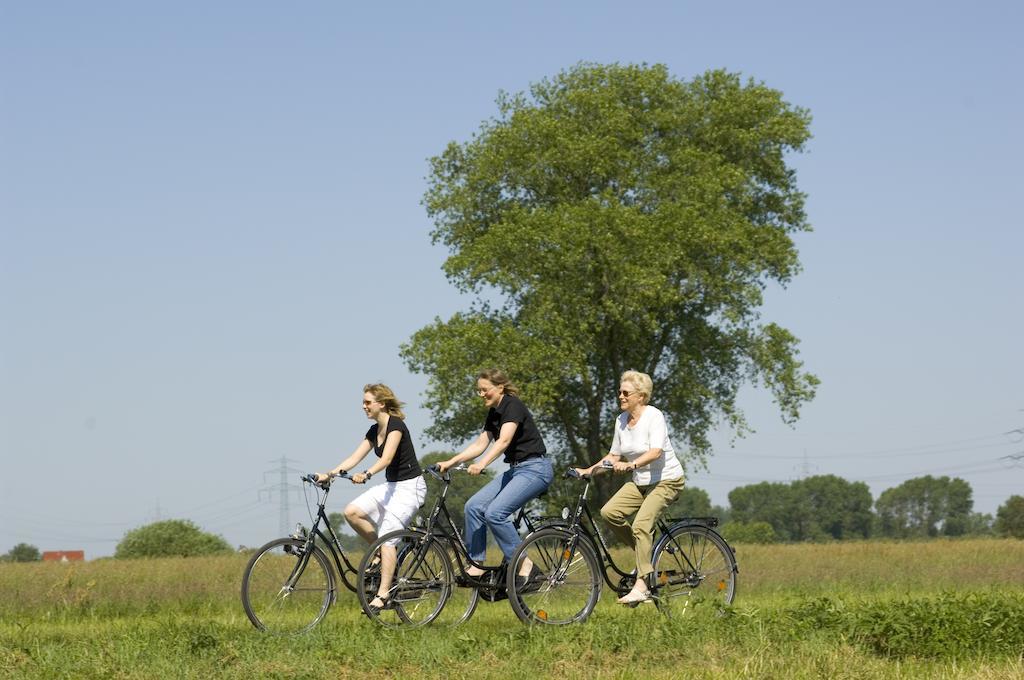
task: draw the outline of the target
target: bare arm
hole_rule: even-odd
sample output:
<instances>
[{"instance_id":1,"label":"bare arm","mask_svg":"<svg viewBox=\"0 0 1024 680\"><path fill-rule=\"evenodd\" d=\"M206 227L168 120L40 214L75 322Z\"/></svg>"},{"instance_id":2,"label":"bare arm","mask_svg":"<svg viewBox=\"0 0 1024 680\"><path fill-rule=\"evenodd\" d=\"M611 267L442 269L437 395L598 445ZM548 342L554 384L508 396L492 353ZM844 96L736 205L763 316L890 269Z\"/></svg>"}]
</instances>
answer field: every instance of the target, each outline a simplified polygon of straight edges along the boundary
<instances>
[{"instance_id":1,"label":"bare arm","mask_svg":"<svg viewBox=\"0 0 1024 680\"><path fill-rule=\"evenodd\" d=\"M629 472L645 466L655 461L663 455L663 450L660 448L653 448L642 454L632 462L615 462L614 469L618 472Z\"/></svg>"},{"instance_id":2,"label":"bare arm","mask_svg":"<svg viewBox=\"0 0 1024 680\"><path fill-rule=\"evenodd\" d=\"M374 462L367 470L370 475L374 475L386 469L393 460L402 437L403 433L399 431L392 431L387 435L381 457L378 461ZM361 484L366 482L368 478L366 473L358 473L352 476L353 483Z\"/></svg>"},{"instance_id":3,"label":"bare arm","mask_svg":"<svg viewBox=\"0 0 1024 680\"><path fill-rule=\"evenodd\" d=\"M482 432L477 438L466 447L463 451L449 459L438 464L442 472L459 463L474 459L484 451L490 443L490 437L486 432Z\"/></svg>"},{"instance_id":4,"label":"bare arm","mask_svg":"<svg viewBox=\"0 0 1024 680\"><path fill-rule=\"evenodd\" d=\"M359 463L369 452L371 448L370 442L364 438L357 447L352 454L327 473L318 473L318 478L321 482L326 479L331 475L336 475L343 471L349 471Z\"/></svg>"},{"instance_id":5,"label":"bare arm","mask_svg":"<svg viewBox=\"0 0 1024 680\"><path fill-rule=\"evenodd\" d=\"M575 468L576 472L581 475L592 475L595 470L602 467L607 460L614 467L621 459L621 454L610 452L609 453L596 462L588 468Z\"/></svg>"},{"instance_id":6,"label":"bare arm","mask_svg":"<svg viewBox=\"0 0 1024 680\"><path fill-rule=\"evenodd\" d=\"M479 474L491 463L498 457L504 453L510 445L518 427L518 423L512 422L507 422L502 425L499 431L499 437L490 448L479 463L476 463L468 467L468 473L475 475Z\"/></svg>"}]
</instances>

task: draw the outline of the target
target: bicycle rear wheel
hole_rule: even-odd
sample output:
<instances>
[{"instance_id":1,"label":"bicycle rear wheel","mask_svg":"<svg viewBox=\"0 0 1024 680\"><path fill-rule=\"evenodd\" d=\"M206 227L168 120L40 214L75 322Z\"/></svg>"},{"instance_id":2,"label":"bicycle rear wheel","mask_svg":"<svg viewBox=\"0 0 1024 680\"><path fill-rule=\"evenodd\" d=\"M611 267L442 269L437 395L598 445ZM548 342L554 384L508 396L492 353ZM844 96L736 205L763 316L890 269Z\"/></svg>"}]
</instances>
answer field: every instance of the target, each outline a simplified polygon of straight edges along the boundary
<instances>
[{"instance_id":1,"label":"bicycle rear wheel","mask_svg":"<svg viewBox=\"0 0 1024 680\"><path fill-rule=\"evenodd\" d=\"M720 612L733 602L736 593L737 565L732 549L716 532L702 525L678 525L671 528L666 536L661 539L655 548L653 558L654 573L653 596L656 605L667 614L682 613L692 606L707 604Z\"/></svg>"},{"instance_id":2,"label":"bicycle rear wheel","mask_svg":"<svg viewBox=\"0 0 1024 680\"><path fill-rule=\"evenodd\" d=\"M507 590L513 610L523 622L556 625L563 625L586 620L598 602L602 585L600 564L589 541L581 536L559 528L547 528L530 534L518 547L511 560L507 580ZM534 564L530 578L517 578L528 558Z\"/></svg>"},{"instance_id":3,"label":"bicycle rear wheel","mask_svg":"<svg viewBox=\"0 0 1024 680\"><path fill-rule=\"evenodd\" d=\"M401 530L381 536L367 551L360 565L357 592L362 610L374 621L388 627L421 626L433 621L446 605L452 590L454 579L447 553L437 540L421 532L409 530ZM393 541L397 552L397 561L385 608L379 609L371 606L381 577L379 569L382 545Z\"/></svg>"},{"instance_id":4,"label":"bicycle rear wheel","mask_svg":"<svg viewBox=\"0 0 1024 680\"><path fill-rule=\"evenodd\" d=\"M246 566L242 579L241 596L243 607L249 619L257 629L279 635L290 635L304 633L319 623L325 616L335 597L334 575L327 558L320 548L307 549L305 541L292 538L282 538L270 542L258 549Z\"/></svg>"}]
</instances>

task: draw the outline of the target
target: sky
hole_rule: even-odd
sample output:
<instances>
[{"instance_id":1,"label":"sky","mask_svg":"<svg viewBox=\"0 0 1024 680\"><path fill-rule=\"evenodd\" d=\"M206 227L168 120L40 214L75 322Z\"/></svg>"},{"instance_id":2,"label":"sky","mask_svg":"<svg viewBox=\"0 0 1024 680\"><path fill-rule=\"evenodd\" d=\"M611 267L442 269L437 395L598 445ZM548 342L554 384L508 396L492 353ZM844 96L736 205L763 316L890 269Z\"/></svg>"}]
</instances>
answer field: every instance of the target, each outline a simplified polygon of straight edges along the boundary
<instances>
[{"instance_id":1,"label":"sky","mask_svg":"<svg viewBox=\"0 0 1024 680\"><path fill-rule=\"evenodd\" d=\"M1022 218L1024 4L1009 2L557 3L99 2L0 3L0 553L23 541L45 550L85 549L87 559L111 554L126 531L159 519L187 519L237 545L257 546L280 535L282 478L287 486L288 522L308 521L298 473L332 468L356 447L368 425L360 406L364 383L384 381L404 400L419 454L460 445L426 440L425 376L409 372L397 350L417 329L469 306L440 271L447 252L429 241L432 224L422 205L429 160L452 141L465 142L497 111L495 99L583 62L664 64L681 80L721 67L774 88L813 116L807 150L791 157L814 231L795 236L804 270L787 288L769 288L762 314L800 338L801 358L822 384L794 427L786 426L763 389L743 389L740 402L754 431L741 439L720 428L708 468L688 470L690 482L724 506L733 487L829 473L868 484L874 495L923 474L959 476L972 484L976 512L994 513L1010 495L1024 493L1024 421ZM341 485L328 508L339 511L361 488Z\"/></svg>"}]
</instances>

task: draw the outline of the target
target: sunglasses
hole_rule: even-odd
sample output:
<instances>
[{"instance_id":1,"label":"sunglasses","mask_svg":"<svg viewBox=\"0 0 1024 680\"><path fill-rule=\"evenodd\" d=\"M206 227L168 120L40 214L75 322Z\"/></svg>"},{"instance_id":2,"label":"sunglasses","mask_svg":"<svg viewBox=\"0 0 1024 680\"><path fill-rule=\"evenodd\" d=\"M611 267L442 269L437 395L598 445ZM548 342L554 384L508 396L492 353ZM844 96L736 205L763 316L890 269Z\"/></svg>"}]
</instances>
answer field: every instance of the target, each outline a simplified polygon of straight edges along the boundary
<instances>
[{"instance_id":1,"label":"sunglasses","mask_svg":"<svg viewBox=\"0 0 1024 680\"><path fill-rule=\"evenodd\" d=\"M622 397L627 398L632 394L635 392L620 390L618 392L618 396Z\"/></svg>"}]
</instances>

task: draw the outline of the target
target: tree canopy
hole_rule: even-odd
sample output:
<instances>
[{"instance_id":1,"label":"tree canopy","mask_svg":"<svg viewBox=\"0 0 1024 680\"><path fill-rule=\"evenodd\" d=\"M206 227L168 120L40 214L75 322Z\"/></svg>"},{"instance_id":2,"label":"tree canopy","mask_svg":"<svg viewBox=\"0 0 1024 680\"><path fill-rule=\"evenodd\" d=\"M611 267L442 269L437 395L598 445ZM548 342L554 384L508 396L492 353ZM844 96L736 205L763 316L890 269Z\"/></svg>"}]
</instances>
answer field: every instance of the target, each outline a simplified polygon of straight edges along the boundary
<instances>
[{"instance_id":1,"label":"tree canopy","mask_svg":"<svg viewBox=\"0 0 1024 680\"><path fill-rule=\"evenodd\" d=\"M4 555L0 557L0 561L19 562L28 562L39 561L41 558L41 554L38 548L33 545L25 543L19 543Z\"/></svg>"},{"instance_id":2,"label":"tree canopy","mask_svg":"<svg viewBox=\"0 0 1024 680\"><path fill-rule=\"evenodd\" d=\"M1014 495L998 508L995 527L996 531L1001 535L1017 538L1024 539L1024 496Z\"/></svg>"},{"instance_id":3,"label":"tree canopy","mask_svg":"<svg viewBox=\"0 0 1024 680\"><path fill-rule=\"evenodd\" d=\"M451 284L475 298L469 309L420 329L401 349L409 369L428 375L426 404L435 418L428 435L457 443L481 429L484 412L471 387L476 371L491 366L503 367L520 387L551 448L567 463L587 464L608 451L617 404L614 396L623 369L648 372L656 383L652 402L667 414L681 457L703 461L710 450L708 431L723 419L741 433L747 427L735 400L741 386L750 382L770 389L786 421L797 419L801 405L813 397L818 379L803 370L794 335L777 324L763 321L759 310L767 284L786 285L800 269L792 234L809 229L794 170L787 165L786 154L801 150L809 137L809 113L786 102L779 91L723 71L710 71L685 82L673 77L664 66L579 64L518 94L499 94L497 117L484 122L469 142L452 142L432 163L424 204L435 225L432 240L450 250L443 268Z\"/></svg>"},{"instance_id":4,"label":"tree canopy","mask_svg":"<svg viewBox=\"0 0 1024 680\"><path fill-rule=\"evenodd\" d=\"M871 536L873 520L871 492L864 482L850 482L834 475L819 475L787 483L767 482L735 488L729 494L733 520L739 523L767 522L773 529L774 535L781 540L799 541L829 539L865 538Z\"/></svg>"},{"instance_id":5,"label":"tree canopy","mask_svg":"<svg viewBox=\"0 0 1024 680\"><path fill-rule=\"evenodd\" d=\"M938 477L928 475L908 480L900 485L883 491L876 502L876 508L883 535L897 538L947 536L958 536L966 534L970 524L973 506L972 489L965 480L946 476Z\"/></svg>"},{"instance_id":6,"label":"tree canopy","mask_svg":"<svg viewBox=\"0 0 1024 680\"><path fill-rule=\"evenodd\" d=\"M212 554L231 550L230 545L220 536L203 532L193 522L186 520L168 520L153 523L128 531L116 547L115 558L172 557L176 556L187 557Z\"/></svg>"}]
</instances>

